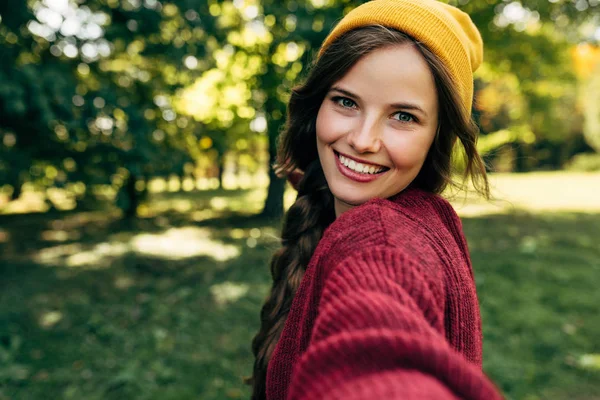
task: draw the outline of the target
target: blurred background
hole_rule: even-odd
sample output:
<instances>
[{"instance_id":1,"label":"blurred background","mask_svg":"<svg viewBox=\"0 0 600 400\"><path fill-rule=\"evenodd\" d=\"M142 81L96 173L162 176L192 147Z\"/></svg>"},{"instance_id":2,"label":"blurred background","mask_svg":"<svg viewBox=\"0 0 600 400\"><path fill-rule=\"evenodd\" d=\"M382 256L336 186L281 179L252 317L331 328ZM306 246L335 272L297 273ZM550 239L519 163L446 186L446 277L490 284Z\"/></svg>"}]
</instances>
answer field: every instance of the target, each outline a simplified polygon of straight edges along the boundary
<instances>
[{"instance_id":1,"label":"blurred background","mask_svg":"<svg viewBox=\"0 0 600 400\"><path fill-rule=\"evenodd\" d=\"M294 199L294 191L271 173L275 141L283 123L289 91L305 74L319 45L336 21L360 0L3 0L0 11L0 399L234 399L250 397L241 379L250 374L253 360L249 344L259 326L258 313L270 286L269 258L277 246L281 215ZM485 339L485 369L510 399L600 399L600 69L600 0L451 1L471 15L485 40L485 62L477 73L475 116L482 130L479 148L490 167L494 201L459 194L452 197L469 239L481 305Z\"/></svg>"}]
</instances>

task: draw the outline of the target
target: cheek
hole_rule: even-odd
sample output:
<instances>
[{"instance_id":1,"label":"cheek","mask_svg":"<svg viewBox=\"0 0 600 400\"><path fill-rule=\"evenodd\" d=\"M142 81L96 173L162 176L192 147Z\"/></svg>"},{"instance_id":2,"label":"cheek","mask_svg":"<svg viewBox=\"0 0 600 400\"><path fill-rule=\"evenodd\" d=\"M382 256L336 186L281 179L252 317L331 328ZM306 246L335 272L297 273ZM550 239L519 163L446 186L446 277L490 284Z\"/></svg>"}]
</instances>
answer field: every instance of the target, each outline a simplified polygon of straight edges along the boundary
<instances>
[{"instance_id":1,"label":"cheek","mask_svg":"<svg viewBox=\"0 0 600 400\"><path fill-rule=\"evenodd\" d=\"M339 118L336 117L336 113L324 104L321 107L317 116L316 125L316 132L318 140L325 143L330 143L335 141L339 138L340 134L340 123Z\"/></svg>"},{"instance_id":2,"label":"cheek","mask_svg":"<svg viewBox=\"0 0 600 400\"><path fill-rule=\"evenodd\" d=\"M431 146L432 140L430 137L424 137L419 135L419 137L412 137L408 136L404 137L397 135L394 138L388 141L387 149L394 164L397 166L410 168L417 164L421 164L425 159Z\"/></svg>"},{"instance_id":3,"label":"cheek","mask_svg":"<svg viewBox=\"0 0 600 400\"><path fill-rule=\"evenodd\" d=\"M329 131L327 121L328 123L328 118L326 114L326 111L322 105L317 115L316 124L316 133L318 141L325 141Z\"/></svg>"},{"instance_id":4,"label":"cheek","mask_svg":"<svg viewBox=\"0 0 600 400\"><path fill-rule=\"evenodd\" d=\"M322 105L317 115L315 127L316 131L316 138L317 150L322 164L323 162L323 153L325 145L328 143L327 136L328 129L325 123L326 119L324 113Z\"/></svg>"}]
</instances>

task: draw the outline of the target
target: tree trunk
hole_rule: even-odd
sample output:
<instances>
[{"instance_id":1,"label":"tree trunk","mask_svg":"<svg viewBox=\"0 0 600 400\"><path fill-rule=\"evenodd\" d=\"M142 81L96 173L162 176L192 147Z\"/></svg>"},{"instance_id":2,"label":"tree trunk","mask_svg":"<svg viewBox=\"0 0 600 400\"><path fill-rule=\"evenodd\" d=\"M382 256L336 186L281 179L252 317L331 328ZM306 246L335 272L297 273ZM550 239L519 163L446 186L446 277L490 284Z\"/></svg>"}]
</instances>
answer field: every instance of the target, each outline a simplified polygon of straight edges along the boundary
<instances>
[{"instance_id":1,"label":"tree trunk","mask_svg":"<svg viewBox=\"0 0 600 400\"><path fill-rule=\"evenodd\" d=\"M25 183L25 174L26 173L22 172L23 167L19 166L15 166L14 170L10 171L9 169L8 183L13 189L12 193L10 197L10 201L15 201L21 196L24 183Z\"/></svg>"},{"instance_id":2,"label":"tree trunk","mask_svg":"<svg viewBox=\"0 0 600 400\"><path fill-rule=\"evenodd\" d=\"M220 188L223 189L223 180L225 165L225 161L224 152L218 150L217 157L217 170L218 174L217 176Z\"/></svg>"},{"instance_id":3,"label":"tree trunk","mask_svg":"<svg viewBox=\"0 0 600 400\"><path fill-rule=\"evenodd\" d=\"M182 172L178 174L179 186L179 192L185 191L184 190L185 174L186 173Z\"/></svg>"},{"instance_id":4,"label":"tree trunk","mask_svg":"<svg viewBox=\"0 0 600 400\"><path fill-rule=\"evenodd\" d=\"M125 206L123 209L123 217L127 219L134 218L137 216L137 209L139 205L140 201L140 197L136 187L137 176L132 173L131 172L125 184L124 191L129 202L125 202Z\"/></svg>"},{"instance_id":5,"label":"tree trunk","mask_svg":"<svg viewBox=\"0 0 600 400\"><path fill-rule=\"evenodd\" d=\"M269 176L269 183L267 196L261 216L269 218L275 218L279 219L283 216L284 210L284 204L283 200L285 188L285 179L277 177L272 167L276 161L277 149L277 139L279 131L276 127L273 121L269 121L268 127L269 147L269 162L268 166Z\"/></svg>"},{"instance_id":6,"label":"tree trunk","mask_svg":"<svg viewBox=\"0 0 600 400\"><path fill-rule=\"evenodd\" d=\"M269 177L270 183L269 183L267 196L263 210L261 214L262 216L270 218L280 218L283 216L284 208L284 204L283 200L285 188L285 179L279 178L274 174L273 168L269 168Z\"/></svg>"},{"instance_id":7,"label":"tree trunk","mask_svg":"<svg viewBox=\"0 0 600 400\"><path fill-rule=\"evenodd\" d=\"M12 185L13 187L13 191L10 197L10 201L14 201L18 199L21 196L22 192L22 183L20 182L16 182Z\"/></svg>"},{"instance_id":8,"label":"tree trunk","mask_svg":"<svg viewBox=\"0 0 600 400\"><path fill-rule=\"evenodd\" d=\"M269 184L267 196L261 216L280 219L283 215L284 211L284 204L283 200L285 187L285 179L278 178L273 170L273 166L276 161L277 149L277 142L280 130L281 118L285 115L286 105L280 101L275 94L282 78L277 72L272 63L268 63L266 72L261 78L261 82L260 86L269 94L265 103L265 113L267 121L267 126L269 157L268 172L269 170ZM269 54L274 54L277 46L275 41L270 44Z\"/></svg>"},{"instance_id":9,"label":"tree trunk","mask_svg":"<svg viewBox=\"0 0 600 400\"><path fill-rule=\"evenodd\" d=\"M526 149L524 149L525 144L521 143L513 144L514 154L515 159L514 160L514 168L515 172L522 173L528 171L526 160L527 155L526 153Z\"/></svg>"}]
</instances>

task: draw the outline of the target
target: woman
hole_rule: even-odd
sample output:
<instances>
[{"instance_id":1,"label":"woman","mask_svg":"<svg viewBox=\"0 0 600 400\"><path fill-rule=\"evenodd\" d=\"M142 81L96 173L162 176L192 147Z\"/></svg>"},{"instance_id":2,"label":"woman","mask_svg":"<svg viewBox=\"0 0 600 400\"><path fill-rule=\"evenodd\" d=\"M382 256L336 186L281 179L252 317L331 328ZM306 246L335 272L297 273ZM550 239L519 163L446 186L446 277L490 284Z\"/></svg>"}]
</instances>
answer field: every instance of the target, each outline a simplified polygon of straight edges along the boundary
<instances>
[{"instance_id":1,"label":"woman","mask_svg":"<svg viewBox=\"0 0 600 400\"><path fill-rule=\"evenodd\" d=\"M273 288L261 312L261 328L254 340L253 399L498 399L501 395L481 371L482 341L479 309L469 255L459 219L450 204L438 195L452 182L451 160L455 143L460 142L466 158L465 174L485 197L489 195L484 165L475 148L477 130L471 119L473 73L482 60L481 36L467 14L435 0L372 0L353 10L335 27L324 42L306 83L293 91L289 104L287 125L279 146L280 171L285 175L301 169L297 200L287 212L282 233L282 247L272 259Z\"/></svg>"}]
</instances>

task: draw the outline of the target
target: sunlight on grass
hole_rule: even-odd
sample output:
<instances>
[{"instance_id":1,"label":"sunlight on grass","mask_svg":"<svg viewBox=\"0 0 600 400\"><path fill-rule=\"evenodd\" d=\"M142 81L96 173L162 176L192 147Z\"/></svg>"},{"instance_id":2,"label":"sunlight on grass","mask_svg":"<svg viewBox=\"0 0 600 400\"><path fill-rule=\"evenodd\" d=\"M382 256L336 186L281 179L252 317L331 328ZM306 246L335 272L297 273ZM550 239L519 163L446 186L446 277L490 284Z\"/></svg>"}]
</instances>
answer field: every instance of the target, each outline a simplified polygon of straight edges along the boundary
<instances>
[{"instance_id":1,"label":"sunlight on grass","mask_svg":"<svg viewBox=\"0 0 600 400\"><path fill-rule=\"evenodd\" d=\"M211 230L207 228L187 227L169 229L164 232L156 234L139 234L126 241L116 235L109 241L97 244L89 249L84 249L81 244L71 244L51 247L40 250L34 255L33 259L43 265L52 266L58 265L71 268L82 267L89 269L101 269L110 267L113 260L132 252L137 254L173 260L177 260L203 256L211 258L216 261L222 262L238 257L240 253L240 248L211 238Z\"/></svg>"},{"instance_id":2,"label":"sunlight on grass","mask_svg":"<svg viewBox=\"0 0 600 400\"><path fill-rule=\"evenodd\" d=\"M541 172L521 175L509 174L497 174L492 176L492 183L497 197L507 199L518 207L536 211L571 211L600 212L600 173L571 173Z\"/></svg>"},{"instance_id":3,"label":"sunlight on grass","mask_svg":"<svg viewBox=\"0 0 600 400\"><path fill-rule=\"evenodd\" d=\"M235 190L215 189L193 192L181 192L173 194L166 192L152 194L147 202L141 204L138 208L138 215L143 218L151 218L167 212L172 211L182 214L188 214L192 220L199 222L211 218L219 217L225 212L238 212L246 214L258 214L262 209L266 195L266 188L256 188L246 190Z\"/></svg>"},{"instance_id":4,"label":"sunlight on grass","mask_svg":"<svg viewBox=\"0 0 600 400\"><path fill-rule=\"evenodd\" d=\"M60 265L68 267L85 267L95 269L100 269L110 266L109 260L123 255L129 251L129 247L121 243L110 243L106 242L98 244L89 250L84 250L81 244L71 244L58 246L42 249L33 257L35 261L47 266Z\"/></svg>"},{"instance_id":5,"label":"sunlight on grass","mask_svg":"<svg viewBox=\"0 0 600 400\"><path fill-rule=\"evenodd\" d=\"M578 366L583 369L594 370L600 371L600 354L585 354L579 357L577 364Z\"/></svg>"},{"instance_id":6,"label":"sunlight on grass","mask_svg":"<svg viewBox=\"0 0 600 400\"><path fill-rule=\"evenodd\" d=\"M66 215L62 218L53 220L51 224L52 229L57 230L65 230L82 228L90 224L99 225L107 222L114 218L118 217L118 213L104 211L100 212L95 212L81 212L71 215Z\"/></svg>"},{"instance_id":7,"label":"sunlight on grass","mask_svg":"<svg viewBox=\"0 0 600 400\"><path fill-rule=\"evenodd\" d=\"M137 211L139 216L145 218L153 217L158 215L172 210L181 213L185 213L190 211L195 207L192 201L185 199L173 199L166 202L154 202L151 207L146 204L139 205Z\"/></svg>"},{"instance_id":8,"label":"sunlight on grass","mask_svg":"<svg viewBox=\"0 0 600 400\"><path fill-rule=\"evenodd\" d=\"M149 182L148 187L148 191L152 193L158 193L163 192L167 190L167 182L163 179L154 179Z\"/></svg>"},{"instance_id":9,"label":"sunlight on grass","mask_svg":"<svg viewBox=\"0 0 600 400\"><path fill-rule=\"evenodd\" d=\"M121 290L126 290L135 285L135 281L131 276L125 275L119 275L115 277L114 283L114 287Z\"/></svg>"},{"instance_id":10,"label":"sunlight on grass","mask_svg":"<svg viewBox=\"0 0 600 400\"><path fill-rule=\"evenodd\" d=\"M190 178L186 178L182 183L182 190L188 192L192 191L197 188L194 180Z\"/></svg>"},{"instance_id":11,"label":"sunlight on grass","mask_svg":"<svg viewBox=\"0 0 600 400\"><path fill-rule=\"evenodd\" d=\"M47 329L52 327L58 323L63 319L63 315L61 312L57 311L47 311L49 312L45 312L40 316L39 321L40 326Z\"/></svg>"},{"instance_id":12,"label":"sunlight on grass","mask_svg":"<svg viewBox=\"0 0 600 400\"><path fill-rule=\"evenodd\" d=\"M67 231L59 230L51 230L49 231L44 231L40 234L41 238L45 241L64 242L68 240L69 240L69 234Z\"/></svg>"},{"instance_id":13,"label":"sunlight on grass","mask_svg":"<svg viewBox=\"0 0 600 400\"><path fill-rule=\"evenodd\" d=\"M46 248L42 249L33 257L34 261L44 265L52 265L58 262L62 259L69 256L70 256L83 250L81 244L67 244L69 245L64 245Z\"/></svg>"},{"instance_id":14,"label":"sunlight on grass","mask_svg":"<svg viewBox=\"0 0 600 400\"><path fill-rule=\"evenodd\" d=\"M226 209L230 211L236 212L249 213L259 213L262 209L266 196L266 187L261 189L257 189L251 190L245 194L246 195L227 199L227 205Z\"/></svg>"},{"instance_id":15,"label":"sunlight on grass","mask_svg":"<svg viewBox=\"0 0 600 400\"><path fill-rule=\"evenodd\" d=\"M451 196L451 201L461 216L471 216L512 212L516 209L523 209L535 212L554 211L569 211L600 212L600 173L578 173L562 171L515 174L489 174L493 200L486 201L471 193L459 193L455 196ZM215 211L237 211L251 213L260 213L266 196L267 178L265 174L248 175L244 173L237 177L226 173L224 193L232 193L239 188L250 190L242 196L215 196L203 205ZM218 190L219 185L217 178L184 178L183 183L177 178L171 177L167 179L159 178L151 180L148 185L150 194L173 193L179 190L201 199L205 196L205 191ZM6 193L0 196L0 214L10 214L48 211L49 205L42 194L26 186L22 195L18 200L9 202ZM179 199L153 200L151 207L144 203L138 209L140 216L147 218L171 210L183 213L197 209L199 205L195 199ZM46 193L57 209L66 210L74 208L73 195L63 189L53 188ZM92 190L106 200L113 199L116 193L109 185L101 185ZM295 200L297 192L287 184L283 202L287 210ZM194 188L200 191L194 193Z\"/></svg>"},{"instance_id":16,"label":"sunlight on grass","mask_svg":"<svg viewBox=\"0 0 600 400\"><path fill-rule=\"evenodd\" d=\"M150 181L148 185L148 189L151 193L174 192L182 189L185 191L191 191L195 189L202 190L213 190L219 188L219 182L217 178L203 178L193 179L189 177L184 179L182 184L175 176L168 179L160 178L155 178ZM255 176L247 174L240 174L240 176L236 176L230 173L225 173L223 177L224 188L231 190L240 188L245 189L258 186L263 187L268 184L268 178L259 174Z\"/></svg>"},{"instance_id":17,"label":"sunlight on grass","mask_svg":"<svg viewBox=\"0 0 600 400\"><path fill-rule=\"evenodd\" d=\"M213 285L210 288L210 292L213 297L216 304L221 306L228 303L232 303L238 300L244 296L248 293L250 287L248 284L225 281L225 282Z\"/></svg>"},{"instance_id":18,"label":"sunlight on grass","mask_svg":"<svg viewBox=\"0 0 600 400\"><path fill-rule=\"evenodd\" d=\"M49 230L43 231L40 235L41 239L48 242L64 242L70 240L78 240L82 235L77 231L71 231L71 232L64 230Z\"/></svg>"},{"instance_id":19,"label":"sunlight on grass","mask_svg":"<svg viewBox=\"0 0 600 400\"><path fill-rule=\"evenodd\" d=\"M247 236L244 230L245 229L235 228L233 229L231 229L229 233L230 237L234 239L241 239Z\"/></svg>"},{"instance_id":20,"label":"sunlight on grass","mask_svg":"<svg viewBox=\"0 0 600 400\"><path fill-rule=\"evenodd\" d=\"M201 190L205 190L216 189L219 187L219 182L217 178L203 178L196 180L195 184L197 189Z\"/></svg>"},{"instance_id":21,"label":"sunlight on grass","mask_svg":"<svg viewBox=\"0 0 600 400\"><path fill-rule=\"evenodd\" d=\"M178 212L183 213L189 212L193 208L193 204L191 201L187 200L179 200L173 202L173 209Z\"/></svg>"},{"instance_id":22,"label":"sunlight on grass","mask_svg":"<svg viewBox=\"0 0 600 400\"><path fill-rule=\"evenodd\" d=\"M238 187L238 180L236 177L229 174L230 175L224 175L223 178L223 187L227 189L237 189Z\"/></svg>"},{"instance_id":23,"label":"sunlight on grass","mask_svg":"<svg viewBox=\"0 0 600 400\"><path fill-rule=\"evenodd\" d=\"M226 198L220 197L214 197L210 200L210 204L211 208L217 211L220 211L225 210L228 204L228 200Z\"/></svg>"},{"instance_id":24,"label":"sunlight on grass","mask_svg":"<svg viewBox=\"0 0 600 400\"><path fill-rule=\"evenodd\" d=\"M489 201L484 200L472 192L453 195L446 194L459 215L464 217L491 214L504 214L513 212L519 209L537 213L542 212L571 211L594 213L600 212L600 173L575 173L574 172L544 172L520 174L490 174L490 185L493 199Z\"/></svg>"},{"instance_id":25,"label":"sunlight on grass","mask_svg":"<svg viewBox=\"0 0 600 400\"><path fill-rule=\"evenodd\" d=\"M114 258L119 257L125 254L129 251L129 247L127 245L116 242L112 243L102 243L95 246L91 250L79 252L68 257L65 261L67 267L98 267L100 268L107 267L111 264L105 261Z\"/></svg>"},{"instance_id":26,"label":"sunlight on grass","mask_svg":"<svg viewBox=\"0 0 600 400\"><path fill-rule=\"evenodd\" d=\"M191 220L197 222L212 218L216 216L216 214L213 210L209 209L205 209L207 210L198 211L194 211L190 216Z\"/></svg>"},{"instance_id":27,"label":"sunlight on grass","mask_svg":"<svg viewBox=\"0 0 600 400\"><path fill-rule=\"evenodd\" d=\"M137 253L156 256L163 258L174 259L179 259L203 256L207 256L212 258L217 261L225 261L239 256L240 252L239 248L233 245L223 244L222 242L211 239L211 233L209 229L193 227L185 227L183 228L174 228L160 234L144 234L138 235L132 239L131 244Z\"/></svg>"}]
</instances>

